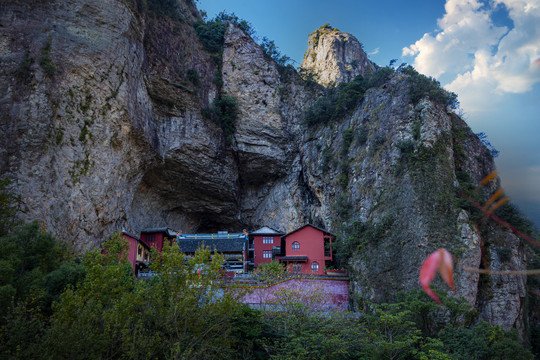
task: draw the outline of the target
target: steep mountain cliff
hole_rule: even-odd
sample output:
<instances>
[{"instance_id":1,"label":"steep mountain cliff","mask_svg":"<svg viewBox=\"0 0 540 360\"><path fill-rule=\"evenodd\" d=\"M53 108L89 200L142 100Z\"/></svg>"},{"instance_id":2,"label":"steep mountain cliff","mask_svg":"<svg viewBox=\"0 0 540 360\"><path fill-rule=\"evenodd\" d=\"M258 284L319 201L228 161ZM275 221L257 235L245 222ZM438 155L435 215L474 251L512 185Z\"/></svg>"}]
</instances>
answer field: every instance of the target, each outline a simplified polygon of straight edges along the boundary
<instances>
[{"instance_id":1,"label":"steep mountain cliff","mask_svg":"<svg viewBox=\"0 0 540 360\"><path fill-rule=\"evenodd\" d=\"M188 232L270 226L287 232L309 221L339 234L338 253L342 264L351 268L355 292L363 299L379 301L392 299L398 291L417 287L418 268L424 258L438 247L446 247L464 264L478 269L481 265L481 241L491 269L525 269L526 261L523 246L515 236L496 225L475 226L472 209L455 194L477 183L495 168L490 152L445 102L418 90L418 74L386 68L376 70L354 36L324 26L311 35L300 77L294 68L277 65L235 21L205 24L192 2L187 0L167 9L134 1L49 0L41 3L0 1L0 127L6 139L0 150L0 171L14 179L14 190L22 196L24 219L38 219L59 238L80 250L99 246L106 235L122 228L137 234L144 227L169 226ZM458 292L479 309L483 318L507 328L523 326L525 279L499 276L487 281L458 269L456 277ZM209 43L207 31L224 31L217 44ZM484 189L487 196L499 186L498 179ZM336 99L330 112L320 99ZM329 90L325 86L344 84ZM317 119L309 122L306 113Z\"/></svg>"}]
</instances>

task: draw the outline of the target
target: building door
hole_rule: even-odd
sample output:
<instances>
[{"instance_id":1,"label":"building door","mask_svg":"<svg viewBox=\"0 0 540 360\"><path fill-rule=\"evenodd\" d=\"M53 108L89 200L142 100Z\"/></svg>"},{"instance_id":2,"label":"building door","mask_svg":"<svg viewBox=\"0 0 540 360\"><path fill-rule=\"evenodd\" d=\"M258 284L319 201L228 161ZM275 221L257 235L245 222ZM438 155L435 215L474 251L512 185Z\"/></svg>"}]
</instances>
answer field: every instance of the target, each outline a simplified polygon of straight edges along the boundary
<instances>
[{"instance_id":1,"label":"building door","mask_svg":"<svg viewBox=\"0 0 540 360\"><path fill-rule=\"evenodd\" d=\"M299 274L301 273L301 269L302 265L301 263L293 263L293 274Z\"/></svg>"}]
</instances>

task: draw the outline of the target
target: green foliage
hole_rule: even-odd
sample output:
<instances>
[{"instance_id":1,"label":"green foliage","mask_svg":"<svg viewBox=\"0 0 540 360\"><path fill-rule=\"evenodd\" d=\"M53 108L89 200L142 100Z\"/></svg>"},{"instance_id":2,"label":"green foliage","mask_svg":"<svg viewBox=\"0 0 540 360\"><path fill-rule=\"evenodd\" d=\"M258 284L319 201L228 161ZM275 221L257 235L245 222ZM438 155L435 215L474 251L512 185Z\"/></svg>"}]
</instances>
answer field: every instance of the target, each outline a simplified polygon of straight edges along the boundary
<instances>
[{"instance_id":1,"label":"green foliage","mask_svg":"<svg viewBox=\"0 0 540 360\"><path fill-rule=\"evenodd\" d=\"M3 313L0 322L0 358L5 359L42 359L41 339L45 331L47 322L47 317L43 315L40 306L38 296L33 296L20 302L9 310L7 313Z\"/></svg>"},{"instance_id":2,"label":"green foliage","mask_svg":"<svg viewBox=\"0 0 540 360\"><path fill-rule=\"evenodd\" d=\"M339 84L336 88L328 89L326 94L317 100L305 113L305 123L309 126L314 126L318 124L327 124L338 120L356 108L358 104L362 101L365 93L369 86L369 82L363 77L359 75L350 82Z\"/></svg>"},{"instance_id":3,"label":"green foliage","mask_svg":"<svg viewBox=\"0 0 540 360\"><path fill-rule=\"evenodd\" d=\"M313 36L314 46L315 48L318 44L318 42L321 35L328 33L340 31L336 28L332 28L329 23L326 23L314 31L310 36Z\"/></svg>"},{"instance_id":4,"label":"green foliage","mask_svg":"<svg viewBox=\"0 0 540 360\"><path fill-rule=\"evenodd\" d=\"M504 247L505 248L496 248L496 251L499 258L501 262L507 262L511 260L512 254L512 250L508 248Z\"/></svg>"},{"instance_id":5,"label":"green foliage","mask_svg":"<svg viewBox=\"0 0 540 360\"><path fill-rule=\"evenodd\" d=\"M187 72L186 76L189 81L195 86L198 86L200 83L200 76L196 69L189 69Z\"/></svg>"},{"instance_id":6,"label":"green foliage","mask_svg":"<svg viewBox=\"0 0 540 360\"><path fill-rule=\"evenodd\" d=\"M217 53L221 54L223 48L224 34L226 29L225 25L226 24L215 19L208 22L200 21L195 24L195 30L205 49L211 53Z\"/></svg>"},{"instance_id":7,"label":"green foliage","mask_svg":"<svg viewBox=\"0 0 540 360\"><path fill-rule=\"evenodd\" d=\"M17 229L12 233L4 236L0 238L0 246L3 250L0 254L0 271L2 274L2 280L0 284L4 289L4 294L13 294L13 304L26 299L34 292L44 291L45 287L45 277L49 273L59 267L60 250L54 238L50 234L39 231L39 223L35 222L21 227ZM8 299L3 298L2 303L9 303ZM6 290L11 287L14 290Z\"/></svg>"},{"instance_id":8,"label":"green foliage","mask_svg":"<svg viewBox=\"0 0 540 360\"><path fill-rule=\"evenodd\" d=\"M223 48L224 36L226 28L227 22L230 22L236 25L245 32L251 35L255 32L254 31L250 23L245 20L240 19L233 13L220 12L214 19L207 21L200 21L195 24L195 30L205 49L211 53L218 54L220 59Z\"/></svg>"},{"instance_id":9,"label":"green foliage","mask_svg":"<svg viewBox=\"0 0 540 360\"><path fill-rule=\"evenodd\" d=\"M499 153L499 151L493 147L493 146L487 138L487 136L484 132L480 132L475 134L482 142L486 147L491 155L495 158L498 157Z\"/></svg>"},{"instance_id":10,"label":"green foliage","mask_svg":"<svg viewBox=\"0 0 540 360\"><path fill-rule=\"evenodd\" d=\"M533 355L519 343L517 332L505 332L498 326L493 326L481 320L477 325L471 328L461 327L455 328L448 324L440 333L440 338L446 346L449 352L456 358L464 360L513 359L517 359L530 360L534 359Z\"/></svg>"},{"instance_id":11,"label":"green foliage","mask_svg":"<svg viewBox=\"0 0 540 360\"><path fill-rule=\"evenodd\" d=\"M366 125L362 125L357 132L357 134L356 139L359 145L364 145L367 141L368 138L369 130Z\"/></svg>"},{"instance_id":12,"label":"green foliage","mask_svg":"<svg viewBox=\"0 0 540 360\"><path fill-rule=\"evenodd\" d=\"M387 236L387 232L391 229L392 223L392 217L386 216L377 222L369 221L365 223L361 221L353 221L351 225L345 230L346 236L343 242L336 247L336 256L344 263L356 253L362 251L366 246L379 244L383 238Z\"/></svg>"},{"instance_id":13,"label":"green foliage","mask_svg":"<svg viewBox=\"0 0 540 360\"><path fill-rule=\"evenodd\" d=\"M322 150L321 155L321 162L320 169L324 172L328 171L330 167L330 165L333 159L334 155L331 149L331 148L326 145L325 145Z\"/></svg>"},{"instance_id":14,"label":"green foliage","mask_svg":"<svg viewBox=\"0 0 540 360\"><path fill-rule=\"evenodd\" d=\"M126 241L115 235L104 244L105 255L96 251L88 253L83 262L88 274L78 289L69 289L63 293L51 319L51 325L44 337L45 355L60 359L67 358L210 358L223 359L234 358L234 346L240 346L239 329L233 329L233 324L245 326L251 312L237 306L235 294L224 292L216 283L221 273L223 257L211 254L209 249L199 249L194 256L187 258L174 247L165 246L162 253L152 252L152 269L156 276L146 281L138 281L132 274L131 266L122 255L127 253Z\"/></svg>"},{"instance_id":15,"label":"green foliage","mask_svg":"<svg viewBox=\"0 0 540 360\"><path fill-rule=\"evenodd\" d=\"M401 153L409 154L413 152L415 148L415 142L412 140L402 140L404 141L399 141L396 145L397 148L400 149Z\"/></svg>"},{"instance_id":16,"label":"green foliage","mask_svg":"<svg viewBox=\"0 0 540 360\"><path fill-rule=\"evenodd\" d=\"M327 89L325 94L318 99L305 113L305 123L309 126L314 126L320 124L326 124L340 120L354 110L363 99L365 93L369 88L381 86L389 80L394 73L393 69L387 67L378 69L374 74L365 75L366 77L359 75L349 82L339 84L336 88Z\"/></svg>"},{"instance_id":17,"label":"green foliage","mask_svg":"<svg viewBox=\"0 0 540 360\"><path fill-rule=\"evenodd\" d=\"M349 164L350 160L348 156L349 149L354 138L354 129L348 129L343 131L342 136L342 142L340 152L341 160L338 167L339 172L338 179L338 183L345 189L348 185L349 179L348 175L349 171Z\"/></svg>"},{"instance_id":18,"label":"green foliage","mask_svg":"<svg viewBox=\"0 0 540 360\"><path fill-rule=\"evenodd\" d=\"M19 211L20 200L20 196L16 195L10 188L12 184L12 180L8 177L0 178L0 236L4 236L15 227L19 223L16 219L17 212Z\"/></svg>"},{"instance_id":19,"label":"green foliage","mask_svg":"<svg viewBox=\"0 0 540 360\"><path fill-rule=\"evenodd\" d=\"M409 320L410 312L406 310L403 311L395 310L393 305L383 305L381 306L376 306L373 313L367 315L365 320L367 329L366 338L367 342L364 354L366 359L408 359L413 357L416 353L415 345L420 341L420 331L416 329L413 322Z\"/></svg>"},{"instance_id":20,"label":"green foliage","mask_svg":"<svg viewBox=\"0 0 540 360\"><path fill-rule=\"evenodd\" d=\"M52 304L67 287L74 286L85 276L81 265L70 261L66 256L65 252L50 234L40 231L38 222L34 222L20 227L8 235L0 237L0 247L4 250L0 254L0 357L31 358L40 358L40 342L46 326L48 317L52 311Z\"/></svg>"},{"instance_id":21,"label":"green foliage","mask_svg":"<svg viewBox=\"0 0 540 360\"><path fill-rule=\"evenodd\" d=\"M354 129L350 128L345 130L342 133L342 140L343 142L341 148L341 154L342 156L346 156L347 154L351 144L354 138Z\"/></svg>"},{"instance_id":22,"label":"green foliage","mask_svg":"<svg viewBox=\"0 0 540 360\"><path fill-rule=\"evenodd\" d=\"M30 80L31 74L31 65L33 64L34 60L30 55L30 54L29 50L26 50L23 59L19 65L18 70L17 68L16 75L17 79L18 79L23 82L27 82Z\"/></svg>"},{"instance_id":23,"label":"green foliage","mask_svg":"<svg viewBox=\"0 0 540 360\"><path fill-rule=\"evenodd\" d=\"M342 194L338 195L335 200L333 206L334 211L335 211L339 218L343 220L347 220L348 219L352 216L353 206L347 195L342 193Z\"/></svg>"},{"instance_id":24,"label":"green foliage","mask_svg":"<svg viewBox=\"0 0 540 360\"><path fill-rule=\"evenodd\" d=\"M532 235L534 232L534 225L529 219L525 217L515 205L511 203L506 203L500 207L495 211L495 215L507 222L512 226L522 232L526 234Z\"/></svg>"},{"instance_id":25,"label":"green foliage","mask_svg":"<svg viewBox=\"0 0 540 360\"><path fill-rule=\"evenodd\" d=\"M417 104L422 98L427 97L434 102L454 110L458 108L459 104L457 100L457 95L442 88L437 80L419 73L410 65L398 68L398 71L404 74L408 75L407 81L409 85L409 99L413 104Z\"/></svg>"},{"instance_id":26,"label":"green foliage","mask_svg":"<svg viewBox=\"0 0 540 360\"><path fill-rule=\"evenodd\" d=\"M45 44L40 50L41 55L39 58L39 62L42 68L47 76L51 77L55 75L57 71L57 68L51 58L51 43L52 39L50 37Z\"/></svg>"},{"instance_id":27,"label":"green foliage","mask_svg":"<svg viewBox=\"0 0 540 360\"><path fill-rule=\"evenodd\" d=\"M179 20L181 17L178 8L178 0L143 0L145 1L140 3L141 7L145 8L147 6L150 11L155 15L162 16L169 16L174 19Z\"/></svg>"},{"instance_id":28,"label":"green foliage","mask_svg":"<svg viewBox=\"0 0 540 360\"><path fill-rule=\"evenodd\" d=\"M236 129L235 127L238 114L238 105L236 97L226 95L216 100L209 108L203 109L202 115L206 118L213 121L218 124L219 124L222 129L227 144L232 144L232 137Z\"/></svg>"},{"instance_id":29,"label":"green foliage","mask_svg":"<svg viewBox=\"0 0 540 360\"><path fill-rule=\"evenodd\" d=\"M275 260L270 261L272 262L260 264L255 270L254 274L258 276L259 280L265 282L272 283L284 278L287 274L285 267L279 262Z\"/></svg>"},{"instance_id":30,"label":"green foliage","mask_svg":"<svg viewBox=\"0 0 540 360\"><path fill-rule=\"evenodd\" d=\"M283 67L287 65L291 60L291 58L281 53L278 49L273 40L268 39L267 37L263 37L262 41L260 45L266 56L272 59L279 65Z\"/></svg>"},{"instance_id":31,"label":"green foliage","mask_svg":"<svg viewBox=\"0 0 540 360\"><path fill-rule=\"evenodd\" d=\"M369 87L378 87L383 85L392 77L395 72L392 68L388 67L382 67L384 68L380 68L374 73L369 77Z\"/></svg>"}]
</instances>

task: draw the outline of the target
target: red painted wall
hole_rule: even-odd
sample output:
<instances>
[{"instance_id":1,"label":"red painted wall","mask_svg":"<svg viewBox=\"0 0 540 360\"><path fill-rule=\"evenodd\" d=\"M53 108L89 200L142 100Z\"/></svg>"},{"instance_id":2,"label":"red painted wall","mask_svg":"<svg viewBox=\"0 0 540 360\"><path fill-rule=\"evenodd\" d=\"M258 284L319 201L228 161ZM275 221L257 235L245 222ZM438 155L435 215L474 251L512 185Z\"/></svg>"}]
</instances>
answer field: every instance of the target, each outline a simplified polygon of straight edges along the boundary
<instances>
[{"instance_id":1,"label":"red painted wall","mask_svg":"<svg viewBox=\"0 0 540 360\"><path fill-rule=\"evenodd\" d=\"M156 248L159 253L161 253L163 248L164 242L164 234L162 233L144 233L146 234L141 234L141 240L145 242L148 246L152 248L152 247ZM151 241L152 237L154 237L154 241Z\"/></svg>"},{"instance_id":2,"label":"red painted wall","mask_svg":"<svg viewBox=\"0 0 540 360\"><path fill-rule=\"evenodd\" d=\"M331 311L336 310L347 311L349 304L349 280L337 280L316 278L304 279L298 277L267 286L251 286L252 291L248 291L239 301L245 303L263 308L276 302L276 295L280 297L280 290L284 289L289 289L305 295L306 304L316 311ZM315 303L309 299L315 296L319 301ZM301 300L301 295L295 298Z\"/></svg>"},{"instance_id":3,"label":"red painted wall","mask_svg":"<svg viewBox=\"0 0 540 360\"><path fill-rule=\"evenodd\" d=\"M122 238L126 239L129 243L129 247L127 257L128 261L132 264L133 274L137 275L136 274L136 264L137 246L138 240L134 238L128 234L124 233L121 234Z\"/></svg>"},{"instance_id":4,"label":"red painted wall","mask_svg":"<svg viewBox=\"0 0 540 360\"><path fill-rule=\"evenodd\" d=\"M273 246L280 246L281 244L280 236L270 236L274 239L272 244L263 244L263 235L254 235L254 265L255 267L263 263L267 263L271 262L272 258L263 258L263 251L272 251Z\"/></svg>"},{"instance_id":5,"label":"red painted wall","mask_svg":"<svg viewBox=\"0 0 540 360\"><path fill-rule=\"evenodd\" d=\"M308 256L308 261L302 264L301 273L308 274L316 274L323 275L325 272L325 264L326 260L332 261L332 256L325 256L324 243L324 232L320 230L308 225L295 232L285 237L285 256ZM300 245L299 251L294 251L292 248L292 244L297 241ZM312 271L311 267L313 262L317 262L319 266L318 271Z\"/></svg>"}]
</instances>

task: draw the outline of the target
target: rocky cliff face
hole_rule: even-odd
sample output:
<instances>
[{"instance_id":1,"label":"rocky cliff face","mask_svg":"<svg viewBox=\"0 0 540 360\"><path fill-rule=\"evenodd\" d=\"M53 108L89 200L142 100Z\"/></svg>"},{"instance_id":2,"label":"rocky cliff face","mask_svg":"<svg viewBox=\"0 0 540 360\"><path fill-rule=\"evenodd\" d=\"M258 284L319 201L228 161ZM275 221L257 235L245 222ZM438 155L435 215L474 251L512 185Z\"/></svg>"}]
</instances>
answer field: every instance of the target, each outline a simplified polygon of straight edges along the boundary
<instances>
[{"instance_id":1,"label":"rocky cliff face","mask_svg":"<svg viewBox=\"0 0 540 360\"><path fill-rule=\"evenodd\" d=\"M308 36L308 47L301 65L301 70L314 77L317 82L324 86L331 86L343 82L348 82L358 75L364 75L375 71L375 67L369 60L362 48L362 44L351 34L342 32L326 24Z\"/></svg>"},{"instance_id":2,"label":"rocky cliff face","mask_svg":"<svg viewBox=\"0 0 540 360\"><path fill-rule=\"evenodd\" d=\"M407 75L397 73L367 90L359 105L336 123L306 127L303 113L326 90L312 82L304 81L293 68L277 66L248 35L232 24L227 24L220 59L205 49L193 29L200 16L190 1L180 3L175 18L124 1L52 0L38 4L31 1L0 2L0 127L7 140L0 149L0 171L14 178L14 188L22 197L24 219L38 219L59 238L80 250L98 246L106 235L123 228L136 234L145 227L168 226L188 232L259 227L265 225L287 232L308 221L338 234L345 264L351 268L355 292L364 300L391 300L397 291L417 287L418 269L424 257L439 247L447 247L465 266L481 267L481 243L488 244L487 257L493 269L525 269L525 254L517 238L497 226L475 227L468 208L459 205L456 193L466 177L474 185L495 168L489 152L458 116L425 98L413 104L409 99ZM311 35L303 65L324 85L351 80L354 76L375 71L353 35L324 29ZM456 278L458 293L480 309L483 317L506 328L523 326L524 282L501 276L488 283L458 267ZM235 131L228 142L219 124L203 116L204 110L223 94L237 98L239 112ZM484 190L488 194L500 186L497 181Z\"/></svg>"}]
</instances>

